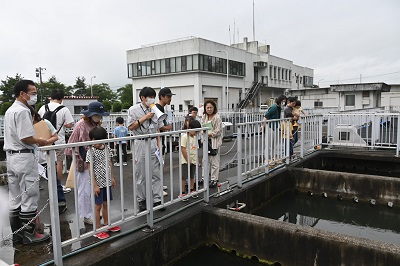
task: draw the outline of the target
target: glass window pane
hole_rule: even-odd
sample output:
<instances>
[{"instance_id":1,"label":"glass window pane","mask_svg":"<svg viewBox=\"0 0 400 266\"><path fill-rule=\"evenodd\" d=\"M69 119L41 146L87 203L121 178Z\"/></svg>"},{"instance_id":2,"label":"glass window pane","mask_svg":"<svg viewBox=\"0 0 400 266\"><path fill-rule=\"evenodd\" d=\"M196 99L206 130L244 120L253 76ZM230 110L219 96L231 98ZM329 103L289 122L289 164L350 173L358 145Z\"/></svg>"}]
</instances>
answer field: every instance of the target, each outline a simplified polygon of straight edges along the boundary
<instances>
[{"instance_id":1,"label":"glass window pane","mask_svg":"<svg viewBox=\"0 0 400 266\"><path fill-rule=\"evenodd\" d=\"M161 59L161 72L162 74L166 73L166 64L165 59Z\"/></svg>"},{"instance_id":2,"label":"glass window pane","mask_svg":"<svg viewBox=\"0 0 400 266\"><path fill-rule=\"evenodd\" d=\"M134 63L133 66L133 75L134 77L138 76L137 65L137 63Z\"/></svg>"},{"instance_id":3,"label":"glass window pane","mask_svg":"<svg viewBox=\"0 0 400 266\"><path fill-rule=\"evenodd\" d=\"M204 62L204 60L203 55L199 55L199 60L200 58L199 63L199 69L202 70L203 70Z\"/></svg>"},{"instance_id":4,"label":"glass window pane","mask_svg":"<svg viewBox=\"0 0 400 266\"><path fill-rule=\"evenodd\" d=\"M345 106L355 106L355 95L346 95L345 100Z\"/></svg>"},{"instance_id":5,"label":"glass window pane","mask_svg":"<svg viewBox=\"0 0 400 266\"><path fill-rule=\"evenodd\" d=\"M166 58L168 59L165 59L165 73L170 73L171 71L171 69L170 58Z\"/></svg>"},{"instance_id":6,"label":"glass window pane","mask_svg":"<svg viewBox=\"0 0 400 266\"><path fill-rule=\"evenodd\" d=\"M182 70L182 68L181 57L176 57L176 72L181 72Z\"/></svg>"},{"instance_id":7,"label":"glass window pane","mask_svg":"<svg viewBox=\"0 0 400 266\"><path fill-rule=\"evenodd\" d=\"M161 66L160 60L156 60L155 63L155 72L156 74L160 74L160 70Z\"/></svg>"},{"instance_id":8,"label":"glass window pane","mask_svg":"<svg viewBox=\"0 0 400 266\"><path fill-rule=\"evenodd\" d=\"M191 71L193 68L192 55L188 55L187 57L186 55L186 67L187 71Z\"/></svg>"},{"instance_id":9,"label":"glass window pane","mask_svg":"<svg viewBox=\"0 0 400 266\"><path fill-rule=\"evenodd\" d=\"M156 74L155 69L155 61L153 61L155 60L151 61L151 74L154 75Z\"/></svg>"},{"instance_id":10,"label":"glass window pane","mask_svg":"<svg viewBox=\"0 0 400 266\"><path fill-rule=\"evenodd\" d=\"M195 70L198 70L199 68L199 55L195 54L197 55L193 55L193 68L191 69Z\"/></svg>"},{"instance_id":11,"label":"glass window pane","mask_svg":"<svg viewBox=\"0 0 400 266\"><path fill-rule=\"evenodd\" d=\"M170 69L171 73L175 73L176 71L176 66L175 61L176 63L175 58L170 58L170 63L171 71Z\"/></svg>"},{"instance_id":12,"label":"glass window pane","mask_svg":"<svg viewBox=\"0 0 400 266\"><path fill-rule=\"evenodd\" d=\"M142 68L141 63L137 63L137 72L138 76L142 76Z\"/></svg>"},{"instance_id":13,"label":"glass window pane","mask_svg":"<svg viewBox=\"0 0 400 266\"><path fill-rule=\"evenodd\" d=\"M146 69L147 75L151 75L151 61L147 61L146 64Z\"/></svg>"},{"instance_id":14,"label":"glass window pane","mask_svg":"<svg viewBox=\"0 0 400 266\"><path fill-rule=\"evenodd\" d=\"M128 78L132 77L132 64L129 64L127 65L128 69Z\"/></svg>"},{"instance_id":15,"label":"glass window pane","mask_svg":"<svg viewBox=\"0 0 400 266\"><path fill-rule=\"evenodd\" d=\"M142 62L141 65L142 72L142 76L146 76L147 75L146 66L146 62Z\"/></svg>"}]
</instances>

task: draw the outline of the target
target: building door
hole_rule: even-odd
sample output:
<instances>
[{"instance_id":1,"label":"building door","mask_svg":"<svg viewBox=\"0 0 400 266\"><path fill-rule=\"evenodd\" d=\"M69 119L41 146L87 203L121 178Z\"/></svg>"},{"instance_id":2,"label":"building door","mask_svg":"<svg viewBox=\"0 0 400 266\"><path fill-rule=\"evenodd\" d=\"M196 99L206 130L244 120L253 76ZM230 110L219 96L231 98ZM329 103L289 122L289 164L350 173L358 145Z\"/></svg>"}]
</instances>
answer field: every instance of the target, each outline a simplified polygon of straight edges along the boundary
<instances>
[{"instance_id":1,"label":"building door","mask_svg":"<svg viewBox=\"0 0 400 266\"><path fill-rule=\"evenodd\" d=\"M254 67L254 82L258 82L259 78L258 77L258 68L256 67Z\"/></svg>"}]
</instances>

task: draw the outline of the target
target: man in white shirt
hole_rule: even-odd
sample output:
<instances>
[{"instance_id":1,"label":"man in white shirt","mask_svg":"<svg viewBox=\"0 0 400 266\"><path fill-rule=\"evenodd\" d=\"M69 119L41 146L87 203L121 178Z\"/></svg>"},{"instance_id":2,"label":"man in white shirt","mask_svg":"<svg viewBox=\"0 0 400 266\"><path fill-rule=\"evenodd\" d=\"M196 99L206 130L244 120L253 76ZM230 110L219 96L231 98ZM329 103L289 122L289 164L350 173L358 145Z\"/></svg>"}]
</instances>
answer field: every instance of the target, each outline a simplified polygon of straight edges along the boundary
<instances>
[{"instance_id":1,"label":"man in white shirt","mask_svg":"<svg viewBox=\"0 0 400 266\"><path fill-rule=\"evenodd\" d=\"M57 124L55 125L58 135L58 139L54 144L65 144L65 132L64 128L72 128L74 120L71 113L67 107L63 107L56 113L57 119ZM64 96L64 91L61 89L56 89L52 91L50 97L50 101L47 105L49 110L53 111L63 104L62 103ZM64 149L57 149L56 152L57 174L58 178L61 182L63 174L63 161L65 160L65 156ZM43 105L38 112L42 118L46 112L46 105ZM72 190L63 186L64 193L68 193Z\"/></svg>"}]
</instances>

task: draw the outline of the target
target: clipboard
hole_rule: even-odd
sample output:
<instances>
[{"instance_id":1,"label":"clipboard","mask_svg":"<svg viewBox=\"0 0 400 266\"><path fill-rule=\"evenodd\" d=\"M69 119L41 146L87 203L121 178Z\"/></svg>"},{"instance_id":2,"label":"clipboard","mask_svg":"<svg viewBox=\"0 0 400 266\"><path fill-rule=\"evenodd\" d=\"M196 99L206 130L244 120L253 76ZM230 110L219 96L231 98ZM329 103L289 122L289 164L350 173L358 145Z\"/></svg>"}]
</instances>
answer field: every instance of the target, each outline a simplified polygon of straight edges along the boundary
<instances>
[{"instance_id":1,"label":"clipboard","mask_svg":"<svg viewBox=\"0 0 400 266\"><path fill-rule=\"evenodd\" d=\"M51 133L49 128L44 120L40 120L42 121L37 122L34 126L35 135L34 136L35 138L39 138L42 139L47 140L51 138Z\"/></svg>"}]
</instances>

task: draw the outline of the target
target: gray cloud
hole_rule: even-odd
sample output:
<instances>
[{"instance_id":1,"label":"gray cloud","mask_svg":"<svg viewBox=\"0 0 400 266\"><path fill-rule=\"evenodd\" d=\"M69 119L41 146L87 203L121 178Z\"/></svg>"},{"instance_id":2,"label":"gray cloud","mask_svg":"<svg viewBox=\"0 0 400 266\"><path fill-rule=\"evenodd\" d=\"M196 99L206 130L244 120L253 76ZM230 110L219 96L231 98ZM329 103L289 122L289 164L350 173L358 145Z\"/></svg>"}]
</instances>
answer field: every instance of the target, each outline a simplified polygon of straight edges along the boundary
<instances>
[{"instance_id":1,"label":"gray cloud","mask_svg":"<svg viewBox=\"0 0 400 266\"><path fill-rule=\"evenodd\" d=\"M137 48L141 45L175 39L188 36L196 36L227 44L235 32L235 42L246 36L253 40L252 21L252 1L223 1L219 0L187 1L134 1L130 0L110 1L79 1L75 0L64 2L45 0L38 2L5 1L2 5L2 15L0 19L0 35L3 39L0 43L0 79L20 73L24 77L36 80L35 75L35 68L40 66L47 68L44 79L54 75L68 85L73 85L77 76L85 76L90 83L90 77L95 76L94 83L105 82L116 88L129 82L126 71L126 50ZM255 0L255 14L256 38L259 42L271 44L272 54L291 60L296 64L315 69L315 83L322 78L321 85L328 85L337 81L357 82L361 73L365 77L362 81L384 81L388 83L400 83L400 73L380 76L375 78L365 78L374 75L400 72L400 18L397 14L400 10L400 2L394 0L378 1L366 0L347 1L343 0L333 1L324 0L320 1L269 1ZM235 19L236 29L234 33L233 23Z\"/></svg>"}]
</instances>

